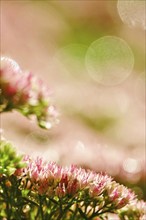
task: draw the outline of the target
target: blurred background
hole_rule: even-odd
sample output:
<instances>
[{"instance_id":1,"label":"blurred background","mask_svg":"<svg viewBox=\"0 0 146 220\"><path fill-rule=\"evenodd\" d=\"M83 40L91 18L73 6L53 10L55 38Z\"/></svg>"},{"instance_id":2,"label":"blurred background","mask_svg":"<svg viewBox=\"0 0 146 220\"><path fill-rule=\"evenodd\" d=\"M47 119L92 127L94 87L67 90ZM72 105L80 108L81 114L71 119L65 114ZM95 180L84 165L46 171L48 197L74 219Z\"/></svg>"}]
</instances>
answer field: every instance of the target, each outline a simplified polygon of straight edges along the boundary
<instances>
[{"instance_id":1,"label":"blurred background","mask_svg":"<svg viewBox=\"0 0 146 220\"><path fill-rule=\"evenodd\" d=\"M29 70L39 77L43 79L53 91L54 102L58 109L60 114L60 123L52 129L47 131L38 128L36 124L22 116L17 112L1 114L1 127L4 131L4 136L14 144L19 152L31 154L33 157L42 156L47 160L55 161L61 165L78 164L85 168L89 168L99 172L106 172L118 181L132 188L137 193L139 198L146 198L146 191L145 186L146 182L145 137L145 29L146 25L145 10L145 1L100 0L96 1L27 1L28 0L15 1L1 0L1 55L15 59L23 70Z\"/></svg>"}]
</instances>

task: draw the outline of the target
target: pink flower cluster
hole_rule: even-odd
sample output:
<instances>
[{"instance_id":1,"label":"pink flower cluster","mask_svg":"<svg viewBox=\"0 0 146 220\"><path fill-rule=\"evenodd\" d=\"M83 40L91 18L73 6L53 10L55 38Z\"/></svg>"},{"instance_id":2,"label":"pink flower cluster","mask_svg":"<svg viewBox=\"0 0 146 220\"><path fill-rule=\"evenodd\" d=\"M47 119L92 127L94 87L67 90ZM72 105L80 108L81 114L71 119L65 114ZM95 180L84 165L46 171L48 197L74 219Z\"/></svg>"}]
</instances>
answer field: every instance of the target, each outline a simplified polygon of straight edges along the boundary
<instances>
[{"instance_id":1,"label":"pink flower cluster","mask_svg":"<svg viewBox=\"0 0 146 220\"><path fill-rule=\"evenodd\" d=\"M51 103L51 101L50 97L51 93L50 91L42 81L29 72L23 72L19 66L15 61L11 59L6 57L2 57L1 59L0 68L0 86L1 90L0 94L1 98L0 105L1 105L0 110L0 112L7 111L9 111L13 109L17 109L18 110L23 114L27 116L35 115L37 119L40 126L46 128L50 128L53 121L54 123L57 116L57 112L55 108Z\"/></svg>"},{"instance_id":2,"label":"pink flower cluster","mask_svg":"<svg viewBox=\"0 0 146 220\"><path fill-rule=\"evenodd\" d=\"M79 207L84 211L86 210L85 205L87 202L88 206L88 211L91 216L98 213L99 215L105 212L110 212L117 213L117 209L120 214L123 213L126 215L130 212L130 216L136 213L140 217L144 215L144 211L146 204L142 202L137 203L136 197L134 193L124 186L119 184L114 181L109 176L100 173L96 173L92 171L79 168L73 165L69 167L62 167L53 162L45 163L40 157L33 161L30 157L26 156L24 159L25 163L27 164L25 168L19 169L14 173L18 178L22 178L23 185L28 186L29 184L29 189L35 193L39 193L41 195L46 195L50 198L57 198L61 199L68 198L74 198ZM26 185L26 179L30 183Z\"/></svg>"}]
</instances>

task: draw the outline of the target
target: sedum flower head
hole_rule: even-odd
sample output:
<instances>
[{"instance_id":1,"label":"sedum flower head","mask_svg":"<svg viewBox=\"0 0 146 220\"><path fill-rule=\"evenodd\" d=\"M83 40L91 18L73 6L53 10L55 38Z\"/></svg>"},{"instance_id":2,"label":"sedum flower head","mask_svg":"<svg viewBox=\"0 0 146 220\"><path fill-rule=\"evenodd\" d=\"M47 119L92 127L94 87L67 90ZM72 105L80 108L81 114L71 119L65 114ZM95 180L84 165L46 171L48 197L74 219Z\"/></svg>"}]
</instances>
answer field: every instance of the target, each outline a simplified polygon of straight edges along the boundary
<instances>
[{"instance_id":1,"label":"sedum flower head","mask_svg":"<svg viewBox=\"0 0 146 220\"><path fill-rule=\"evenodd\" d=\"M19 111L24 115L29 117L34 116L38 121L39 126L45 128L49 129L52 125L53 123L57 121L57 118L56 120L58 114L54 106L52 105L51 100L51 94L50 90L41 80L36 77L30 72L23 72L19 66L15 61L11 59L6 57L2 57L1 59L0 68L0 89L1 87L0 94L0 112L9 111L13 109L15 109Z\"/></svg>"},{"instance_id":2,"label":"sedum flower head","mask_svg":"<svg viewBox=\"0 0 146 220\"><path fill-rule=\"evenodd\" d=\"M112 178L104 174L98 173L88 170L83 169L79 167L73 165L69 167L64 167L60 166L53 162L45 163L40 157L34 160L27 156L23 159L27 165L27 166L21 169L17 169L15 174L18 178L22 178L22 182L26 183L25 179L29 179L31 187L30 186L32 193L37 193L41 196L47 195L51 200L51 198L57 202L60 201L71 201L70 208L73 212L77 205L78 210L82 217L86 215L87 218L91 219L97 216L103 216L107 213L118 213L122 220L122 216L128 216L131 220L133 216L138 216L142 217L144 215L144 211L145 203L142 202L136 203L136 197L134 193L130 190L124 186L119 184L112 180ZM140 220L140 218L133 218L133 220Z\"/></svg>"},{"instance_id":3,"label":"sedum flower head","mask_svg":"<svg viewBox=\"0 0 146 220\"><path fill-rule=\"evenodd\" d=\"M2 198L0 206L0 215L9 219L10 213L14 218L12 219L19 219L20 216L26 219L46 219L59 220L64 219L68 220L72 219L76 220L83 219L99 219L107 220L105 219L134 220L144 220L146 215L145 214L146 204L142 201L138 201L134 193L124 186L119 184L112 180L112 178L102 173L96 173L92 171L83 169L74 165L67 167L58 166L55 162L45 162L39 157L34 160L29 156L25 155L22 160L21 157L17 156L15 152L9 143L3 140L0 146L0 191ZM8 208L5 212L4 208L9 201L10 205L6 206L10 207L8 216ZM8 194L11 199L7 199Z\"/></svg>"}]
</instances>

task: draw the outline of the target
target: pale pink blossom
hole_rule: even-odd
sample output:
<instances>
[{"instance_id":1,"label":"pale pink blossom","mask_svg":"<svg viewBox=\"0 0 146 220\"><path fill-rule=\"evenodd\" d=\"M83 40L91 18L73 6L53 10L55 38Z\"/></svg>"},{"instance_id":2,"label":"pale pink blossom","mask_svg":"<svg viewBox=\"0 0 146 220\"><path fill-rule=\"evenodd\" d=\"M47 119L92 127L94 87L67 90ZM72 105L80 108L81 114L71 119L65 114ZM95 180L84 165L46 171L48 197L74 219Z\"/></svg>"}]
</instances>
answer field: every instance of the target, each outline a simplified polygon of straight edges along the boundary
<instances>
[{"instance_id":1,"label":"pale pink blossom","mask_svg":"<svg viewBox=\"0 0 146 220\"><path fill-rule=\"evenodd\" d=\"M47 129L51 128L53 124L57 122L58 113L56 109L52 104L51 95L51 91L43 82L43 81L35 76L30 72L25 72L21 70L19 66L15 61L11 59L6 57L1 57L0 74L0 86L1 90L0 95L1 99L0 104L0 112L10 111L14 109L18 110L24 115L28 117L35 116L38 122L39 126Z\"/></svg>"}]
</instances>

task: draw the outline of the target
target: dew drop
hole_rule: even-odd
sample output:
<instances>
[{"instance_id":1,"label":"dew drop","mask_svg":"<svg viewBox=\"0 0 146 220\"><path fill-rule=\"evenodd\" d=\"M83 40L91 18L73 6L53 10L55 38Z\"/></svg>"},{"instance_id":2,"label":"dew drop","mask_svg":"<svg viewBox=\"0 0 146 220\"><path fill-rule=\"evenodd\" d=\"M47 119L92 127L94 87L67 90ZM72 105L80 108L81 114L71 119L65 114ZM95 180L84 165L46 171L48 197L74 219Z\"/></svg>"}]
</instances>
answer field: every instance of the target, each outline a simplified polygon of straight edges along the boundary
<instances>
[{"instance_id":1,"label":"dew drop","mask_svg":"<svg viewBox=\"0 0 146 220\"><path fill-rule=\"evenodd\" d=\"M44 128L49 129L52 127L52 123L49 121L40 121L39 123L40 127Z\"/></svg>"}]
</instances>

